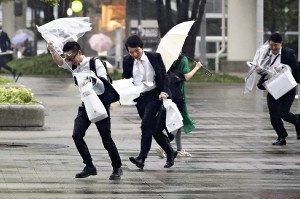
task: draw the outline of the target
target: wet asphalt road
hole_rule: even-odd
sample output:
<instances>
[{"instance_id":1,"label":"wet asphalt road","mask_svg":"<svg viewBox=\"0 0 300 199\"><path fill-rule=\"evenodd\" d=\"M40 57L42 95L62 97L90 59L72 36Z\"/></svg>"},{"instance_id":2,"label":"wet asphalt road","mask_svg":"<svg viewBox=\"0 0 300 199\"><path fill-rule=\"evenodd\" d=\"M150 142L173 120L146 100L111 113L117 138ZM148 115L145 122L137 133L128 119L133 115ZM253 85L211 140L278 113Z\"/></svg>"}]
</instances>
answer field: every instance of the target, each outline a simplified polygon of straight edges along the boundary
<instances>
[{"instance_id":1,"label":"wet asphalt road","mask_svg":"<svg viewBox=\"0 0 300 199\"><path fill-rule=\"evenodd\" d=\"M19 82L32 90L37 98L43 102L46 110L45 125L42 131L32 130L25 131L13 130L1 130L0 135L0 198L140 198L168 198L172 199L189 198L300 198L300 142L296 140L295 130L292 125L285 123L289 135L286 146L280 147L270 145L277 138L270 124L266 105L265 94L259 91L243 96L243 84L188 84L188 97L190 113L197 123L197 129L188 135L183 135L182 140L183 148L193 155L188 158L177 158L173 167L169 169L163 168L165 161L157 156L155 150L157 145L154 141L143 172L129 162L128 157L137 155L140 145L140 122L135 107L122 107L114 104L111 111L112 123L112 134L120 153L123 164L124 174L121 181L111 181L107 179L112 171L110 161L95 127L91 126L87 133L86 139L98 171L98 175L84 179L75 179L74 175L82 169L83 164L71 137L74 119L79 103L79 93L73 85L73 79L29 77L21 77ZM291 111L300 113L300 101L296 99Z\"/></svg>"}]
</instances>

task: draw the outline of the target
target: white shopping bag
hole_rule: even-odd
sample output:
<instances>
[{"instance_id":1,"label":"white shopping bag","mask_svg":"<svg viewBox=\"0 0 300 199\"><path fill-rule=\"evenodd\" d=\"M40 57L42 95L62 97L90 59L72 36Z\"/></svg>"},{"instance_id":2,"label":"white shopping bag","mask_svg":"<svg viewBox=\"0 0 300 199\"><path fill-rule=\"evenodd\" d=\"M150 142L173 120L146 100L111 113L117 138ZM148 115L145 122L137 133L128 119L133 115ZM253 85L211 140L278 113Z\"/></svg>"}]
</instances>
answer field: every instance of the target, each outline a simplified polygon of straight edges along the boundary
<instances>
[{"instance_id":1,"label":"white shopping bag","mask_svg":"<svg viewBox=\"0 0 300 199\"><path fill-rule=\"evenodd\" d=\"M289 71L289 66L285 65L283 65L284 67L277 73L272 77L269 80L265 81L264 85L267 90L276 100L285 94L292 89L297 85L297 83L294 78L290 70Z\"/></svg>"},{"instance_id":2,"label":"white shopping bag","mask_svg":"<svg viewBox=\"0 0 300 199\"><path fill-rule=\"evenodd\" d=\"M89 120L93 123L97 122L108 117L107 111L106 110L103 104L93 89L91 81L81 88L81 98L84 104Z\"/></svg>"},{"instance_id":3,"label":"white shopping bag","mask_svg":"<svg viewBox=\"0 0 300 199\"><path fill-rule=\"evenodd\" d=\"M183 120L182 116L175 103L170 99L165 99L167 100L163 100L163 104L166 109L166 127L169 132L175 131L176 130L182 127L183 127Z\"/></svg>"}]
</instances>

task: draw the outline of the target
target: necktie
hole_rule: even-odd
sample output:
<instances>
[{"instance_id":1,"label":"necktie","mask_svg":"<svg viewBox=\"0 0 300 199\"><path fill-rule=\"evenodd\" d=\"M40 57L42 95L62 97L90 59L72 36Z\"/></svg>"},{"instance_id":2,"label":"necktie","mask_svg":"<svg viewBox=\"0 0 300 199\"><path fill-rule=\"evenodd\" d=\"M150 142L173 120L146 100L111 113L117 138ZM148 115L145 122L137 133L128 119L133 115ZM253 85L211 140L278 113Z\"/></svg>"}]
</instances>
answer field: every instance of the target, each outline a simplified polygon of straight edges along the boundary
<instances>
[{"instance_id":1,"label":"necktie","mask_svg":"<svg viewBox=\"0 0 300 199\"><path fill-rule=\"evenodd\" d=\"M271 62L271 60L272 56L270 55L268 55L268 56L265 61L265 62L262 63L262 66L263 68L268 70L270 66Z\"/></svg>"},{"instance_id":2,"label":"necktie","mask_svg":"<svg viewBox=\"0 0 300 199\"><path fill-rule=\"evenodd\" d=\"M141 60L137 63L139 63L138 66L140 73L140 74L142 78L142 80L145 80L145 69L142 63L142 60Z\"/></svg>"},{"instance_id":3,"label":"necktie","mask_svg":"<svg viewBox=\"0 0 300 199\"><path fill-rule=\"evenodd\" d=\"M275 62L279 55L280 54L277 54L273 61L272 62L271 64L272 56L273 55L269 55L266 61L262 66L266 69L268 70Z\"/></svg>"}]
</instances>

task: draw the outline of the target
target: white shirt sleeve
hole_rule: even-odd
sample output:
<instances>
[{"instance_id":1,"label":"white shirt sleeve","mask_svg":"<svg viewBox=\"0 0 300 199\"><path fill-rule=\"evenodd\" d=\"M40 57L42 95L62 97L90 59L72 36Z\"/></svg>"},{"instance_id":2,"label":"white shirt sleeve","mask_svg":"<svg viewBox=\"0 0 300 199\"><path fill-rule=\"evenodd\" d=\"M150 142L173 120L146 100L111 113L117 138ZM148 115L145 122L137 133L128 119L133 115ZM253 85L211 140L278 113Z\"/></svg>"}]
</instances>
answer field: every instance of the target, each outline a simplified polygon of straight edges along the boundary
<instances>
[{"instance_id":1,"label":"white shirt sleeve","mask_svg":"<svg viewBox=\"0 0 300 199\"><path fill-rule=\"evenodd\" d=\"M95 62L96 73L98 74L95 74L99 77L103 77L103 78L107 79L107 75L106 70L104 66L100 60L98 59L96 59ZM99 95L103 94L105 90L104 85L102 81L100 79L96 78L97 81L96 82L94 86L94 89L97 95Z\"/></svg>"},{"instance_id":2,"label":"white shirt sleeve","mask_svg":"<svg viewBox=\"0 0 300 199\"><path fill-rule=\"evenodd\" d=\"M107 79L107 73L105 68L101 61L98 59L96 59L95 62L96 73L97 73L96 75L100 77L102 77L106 79Z\"/></svg>"}]
</instances>

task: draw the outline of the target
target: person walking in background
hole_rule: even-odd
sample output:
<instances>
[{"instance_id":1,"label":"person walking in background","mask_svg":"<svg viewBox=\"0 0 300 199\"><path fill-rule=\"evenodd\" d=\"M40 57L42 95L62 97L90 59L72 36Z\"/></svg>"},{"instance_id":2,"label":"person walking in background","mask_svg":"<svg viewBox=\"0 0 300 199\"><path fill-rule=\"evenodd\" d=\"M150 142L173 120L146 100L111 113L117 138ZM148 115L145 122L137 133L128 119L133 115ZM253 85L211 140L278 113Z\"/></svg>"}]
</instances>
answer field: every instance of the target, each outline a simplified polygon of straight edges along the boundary
<instances>
[{"instance_id":1,"label":"person walking in background","mask_svg":"<svg viewBox=\"0 0 300 199\"><path fill-rule=\"evenodd\" d=\"M182 130L187 134L191 132L195 128L194 122L190 117L188 113L187 107L186 92L186 81L189 81L202 66L201 62L197 62L194 68L190 70L189 62L187 57L181 54L178 59L174 62L170 68L167 73L169 78L170 84L170 88L172 95L172 100L177 106L183 118L183 127L174 132L171 132L170 136L173 136L175 133L175 141L177 149L177 157L190 157L191 155L190 153L182 149L182 145L181 138ZM157 150L158 155L162 158L165 158L165 153L161 147L158 147Z\"/></svg>"},{"instance_id":2,"label":"person walking in background","mask_svg":"<svg viewBox=\"0 0 300 199\"><path fill-rule=\"evenodd\" d=\"M140 152L137 157L130 157L129 160L139 168L143 169L149 150L150 150L153 136L156 141L163 149L166 152L167 158L166 164L163 166L168 169L174 165L174 157L175 155L173 149L167 136L164 135L163 132L156 132L155 126L156 116L163 100L168 98L171 94L168 85L167 73L160 54L152 52L147 52L143 50L143 41L136 35L132 35L126 40L125 46L129 54L124 57L123 62L123 78L128 79L133 78L133 85L143 88L139 97L135 99L137 111L142 121L141 124L141 134Z\"/></svg>"},{"instance_id":3,"label":"person walking in background","mask_svg":"<svg viewBox=\"0 0 300 199\"><path fill-rule=\"evenodd\" d=\"M123 172L121 168L122 164L117 148L111 136L111 127L110 110L109 112L110 105L103 100L105 96L102 97L98 92L99 90L103 90L102 86L104 81L103 78L107 80L107 73L105 68L99 59L95 59L95 74L97 75L97 79L93 78L92 79L94 89L97 94L105 107L108 117L97 122L95 124L102 139L103 146L107 150L112 163L113 171L109 178L111 180L115 180L120 179ZM80 107L79 107L77 116L75 120L73 134L72 136L78 151L83 159L83 163L86 165L82 171L76 174L75 178L83 178L87 177L91 175L97 175L97 171L92 161L92 158L86 143L83 139L85 135L87 130L91 123L87 115L85 107L83 101ZM76 42L68 42L64 45L63 50L65 58L61 58L59 54L55 51L52 43L48 43L48 49L52 55L53 59L58 66L71 72L82 73L91 71L90 60L94 58L86 57L82 53L80 45ZM106 87L103 89L107 89Z\"/></svg>"},{"instance_id":4,"label":"person walking in background","mask_svg":"<svg viewBox=\"0 0 300 199\"><path fill-rule=\"evenodd\" d=\"M268 92L267 97L267 103L269 111L270 119L272 125L278 137L276 141L271 144L274 145L286 145L286 137L288 137L288 134L285 128L282 120L286 121L295 125L298 141L300 138L300 119L299 114L294 114L289 111L291 107L295 98L296 91L295 87L277 100ZM267 60L265 66L261 66L256 63L256 69L257 73L261 75L261 77L257 85L259 89L265 90L263 84L270 76L266 68L275 69L282 64L288 65L291 68L293 75L296 70L298 63L295 54L293 50L282 46L282 36L278 33L274 33L268 38L269 48L267 54Z\"/></svg>"},{"instance_id":5,"label":"person walking in background","mask_svg":"<svg viewBox=\"0 0 300 199\"><path fill-rule=\"evenodd\" d=\"M9 52L7 51L11 50L11 43L10 39L5 31L3 31L1 25L0 28L0 64L0 69L3 68L10 72L13 76L13 79L17 78L16 77L16 70L11 67L6 64L13 59L13 52Z\"/></svg>"}]
</instances>

